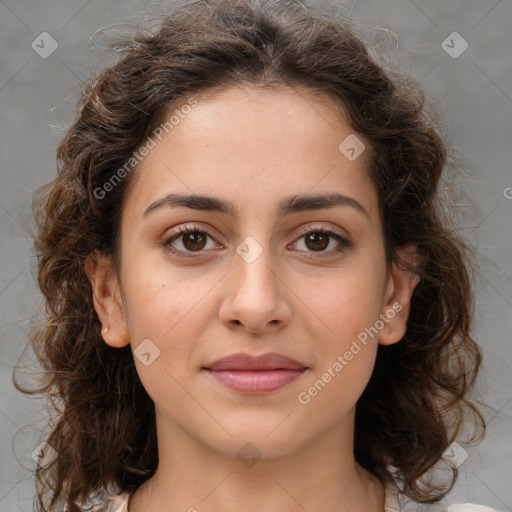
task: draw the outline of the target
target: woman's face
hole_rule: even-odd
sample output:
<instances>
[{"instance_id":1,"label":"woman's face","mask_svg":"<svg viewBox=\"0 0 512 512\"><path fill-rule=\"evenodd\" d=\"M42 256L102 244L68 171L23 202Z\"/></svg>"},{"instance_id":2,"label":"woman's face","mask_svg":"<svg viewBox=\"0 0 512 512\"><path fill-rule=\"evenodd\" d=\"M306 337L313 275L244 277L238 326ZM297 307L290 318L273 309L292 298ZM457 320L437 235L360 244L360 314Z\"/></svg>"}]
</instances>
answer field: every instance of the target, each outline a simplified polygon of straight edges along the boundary
<instances>
[{"instance_id":1,"label":"woman's face","mask_svg":"<svg viewBox=\"0 0 512 512\"><path fill-rule=\"evenodd\" d=\"M377 192L366 171L369 150L357 144L353 131L328 97L322 100L305 93L230 89L213 96L195 96L196 103L174 126L141 161L126 196L121 222L121 265L119 277L108 281L111 297L94 288L102 324L110 327L104 338L112 346L131 344L139 377L155 404L158 421L190 435L213 448L234 454L250 440L260 451L275 454L289 452L325 432L351 428L355 405L372 374L378 343L389 344L400 340L404 333L412 284L406 272L395 269L387 275ZM275 389L257 387L266 384L249 373L224 372L224 377L240 386L257 385L244 391L224 384L205 368L221 357L241 352L255 356L271 352L292 358L307 369L294 372L278 370L268 373L267 384L291 377L287 383ZM210 201L189 198L173 205L177 197L206 196ZM323 201L336 193L339 200Z\"/></svg>"}]
</instances>

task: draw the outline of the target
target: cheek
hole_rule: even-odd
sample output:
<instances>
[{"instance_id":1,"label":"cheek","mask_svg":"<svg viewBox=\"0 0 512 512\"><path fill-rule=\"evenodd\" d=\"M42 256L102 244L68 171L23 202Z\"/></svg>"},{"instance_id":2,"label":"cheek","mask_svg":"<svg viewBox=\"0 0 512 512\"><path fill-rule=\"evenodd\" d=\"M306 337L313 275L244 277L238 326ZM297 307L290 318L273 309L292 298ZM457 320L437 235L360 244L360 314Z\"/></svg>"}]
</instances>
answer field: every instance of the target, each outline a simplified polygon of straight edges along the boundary
<instances>
[{"instance_id":1,"label":"cheek","mask_svg":"<svg viewBox=\"0 0 512 512\"><path fill-rule=\"evenodd\" d=\"M129 332L137 337L154 337L159 340L170 330L179 326L183 319L188 320L187 314L194 309L201 298L208 292L208 278L195 282L192 276L195 271L165 262L159 252L139 250L137 255L137 247L127 247L126 251L130 251L134 256L127 261L123 268L123 287L127 303L129 320Z\"/></svg>"},{"instance_id":2,"label":"cheek","mask_svg":"<svg viewBox=\"0 0 512 512\"><path fill-rule=\"evenodd\" d=\"M188 387L198 370L198 363L201 359L200 348L197 343L205 329L204 319L210 314L207 291L212 287L198 283L196 287L190 279L181 279L174 277L162 278L162 274L154 269L155 276L146 280L143 287L140 279L132 280L129 292L129 303L130 319L128 329L138 375L145 389L155 403L160 404L168 402L179 403L181 409L186 410L190 405L183 387ZM157 354L148 366L138 357L137 347L150 339L149 351Z\"/></svg>"},{"instance_id":3,"label":"cheek","mask_svg":"<svg viewBox=\"0 0 512 512\"><path fill-rule=\"evenodd\" d=\"M334 419L348 411L357 401L370 379L374 366L378 344L378 328L376 324L382 311L382 275L384 268L376 260L369 261L362 258L355 258L352 264L338 269L330 276L324 276L320 279L316 279L314 285L310 282L302 281L302 293L306 294L308 308L303 309L310 319L307 323L311 329L310 335L315 341L318 364L304 391L304 402L310 400L313 411L319 406L323 414L332 414ZM336 404L335 408L330 408L329 404Z\"/></svg>"},{"instance_id":4,"label":"cheek","mask_svg":"<svg viewBox=\"0 0 512 512\"><path fill-rule=\"evenodd\" d=\"M382 312L382 278L377 265L373 263L368 265L347 266L341 269L337 269L330 275L325 275L320 279L315 279L314 283L309 280L296 281L298 287L301 282L299 295L308 298L304 301L310 311L309 315L318 330L315 336L330 340L328 345L337 350L341 349L348 344L367 328L373 326Z\"/></svg>"},{"instance_id":5,"label":"cheek","mask_svg":"<svg viewBox=\"0 0 512 512\"><path fill-rule=\"evenodd\" d=\"M372 282L353 276L340 283L323 287L325 294L315 299L310 309L318 313L322 320L321 335L312 331L318 358L310 379L301 391L303 394L298 397L300 403L306 405L308 417L312 419L318 416L327 423L338 421L353 408L366 387L373 371L378 345L378 329L374 328L380 314L379 294Z\"/></svg>"},{"instance_id":6,"label":"cheek","mask_svg":"<svg viewBox=\"0 0 512 512\"><path fill-rule=\"evenodd\" d=\"M201 330L202 322L200 317L205 317L207 308L207 288L202 294L202 290L192 286L182 287L174 283L159 283L154 286L149 285L137 293L135 289L130 304L130 320L128 328L131 340L150 338L163 351L172 351L175 357L185 348L191 349L193 341ZM188 343L182 342L189 339Z\"/></svg>"},{"instance_id":7,"label":"cheek","mask_svg":"<svg viewBox=\"0 0 512 512\"><path fill-rule=\"evenodd\" d=\"M126 278L123 285L127 302L127 326L133 349L143 340L148 339L160 349L160 356L155 362L163 365L173 373L185 374L196 369L191 366L197 363L199 356L195 353L200 349L194 341L200 339L209 321L215 313L211 290L219 280L218 276L212 274L208 276L203 273L194 278L194 269L183 269L164 264L154 264L135 268L126 267Z\"/></svg>"}]
</instances>

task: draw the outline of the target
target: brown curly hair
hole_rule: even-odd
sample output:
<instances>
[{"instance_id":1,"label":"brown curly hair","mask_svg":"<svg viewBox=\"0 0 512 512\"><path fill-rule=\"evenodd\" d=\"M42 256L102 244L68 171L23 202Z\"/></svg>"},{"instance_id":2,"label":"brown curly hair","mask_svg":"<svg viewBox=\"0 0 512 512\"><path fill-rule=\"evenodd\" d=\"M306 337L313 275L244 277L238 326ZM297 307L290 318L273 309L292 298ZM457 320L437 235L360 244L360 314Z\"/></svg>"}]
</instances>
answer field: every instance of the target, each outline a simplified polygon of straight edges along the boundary
<instances>
[{"instance_id":1,"label":"brown curly hair","mask_svg":"<svg viewBox=\"0 0 512 512\"><path fill-rule=\"evenodd\" d=\"M167 117L172 107L192 93L241 85L275 88L287 86L331 96L343 106L349 125L368 140L371 157L368 172L378 190L387 264L401 264L417 273L420 280L413 293L406 334L400 342L386 347L379 344L374 372L356 407L355 461L381 480L393 478L403 493L416 501L430 503L440 500L454 485L458 472L454 468L451 482L442 486L423 480L468 421L485 433L484 417L469 396L483 357L471 331L473 311L472 283L476 266L473 248L459 235L441 188L446 169L456 169L438 122L439 114L418 83L381 62L357 27L340 16L291 0L192 0L177 3L161 17L155 29L137 29L129 41L119 45L115 61L84 83L76 118L57 148L58 174L53 181L40 187L32 205L37 224L34 244L38 257L38 282L45 299L45 322L34 328L29 341L45 373L32 390L15 383L20 391L49 397L53 422L47 441L59 454L51 465L36 468L38 507L43 511L54 511L59 503L76 512L94 493L113 487L116 492L132 491L154 474L158 463L154 405L137 375L130 347L111 348L103 340L83 262L98 249L119 262L119 220L130 173L100 199L96 192L119 170ZM413 268L397 257L396 248L415 243L422 260Z\"/></svg>"}]
</instances>

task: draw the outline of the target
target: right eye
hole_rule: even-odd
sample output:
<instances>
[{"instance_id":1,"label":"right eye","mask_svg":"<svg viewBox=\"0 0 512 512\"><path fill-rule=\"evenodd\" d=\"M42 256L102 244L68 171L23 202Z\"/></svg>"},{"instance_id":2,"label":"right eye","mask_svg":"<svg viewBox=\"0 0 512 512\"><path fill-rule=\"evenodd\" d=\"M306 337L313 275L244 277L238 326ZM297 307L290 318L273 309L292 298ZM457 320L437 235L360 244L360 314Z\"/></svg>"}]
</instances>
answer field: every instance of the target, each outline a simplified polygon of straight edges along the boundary
<instances>
[{"instance_id":1,"label":"right eye","mask_svg":"<svg viewBox=\"0 0 512 512\"><path fill-rule=\"evenodd\" d=\"M174 254L185 257L195 257L190 254L185 253L204 252L203 250L207 244L207 238L213 239L213 237L206 231L195 225L190 226L180 226L177 233L172 233L163 240L162 245L167 249ZM176 248L174 244L176 240L180 241L182 248Z\"/></svg>"}]
</instances>

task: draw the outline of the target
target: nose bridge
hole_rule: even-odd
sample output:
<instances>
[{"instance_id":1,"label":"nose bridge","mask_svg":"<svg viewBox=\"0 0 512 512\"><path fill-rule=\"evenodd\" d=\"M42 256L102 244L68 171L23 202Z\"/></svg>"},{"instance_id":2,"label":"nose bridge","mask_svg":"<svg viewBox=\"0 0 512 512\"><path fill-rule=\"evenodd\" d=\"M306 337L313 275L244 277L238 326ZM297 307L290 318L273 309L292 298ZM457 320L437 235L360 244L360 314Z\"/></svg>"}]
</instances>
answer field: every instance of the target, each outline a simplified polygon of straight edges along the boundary
<instances>
[{"instance_id":1,"label":"nose bridge","mask_svg":"<svg viewBox=\"0 0 512 512\"><path fill-rule=\"evenodd\" d=\"M269 237L263 233L257 235L258 239L252 235L247 236L236 248L235 269L237 276L237 293L253 295L255 294L264 295L267 300L275 293L276 284L274 280L278 279L272 270L274 258L271 250Z\"/></svg>"},{"instance_id":2,"label":"nose bridge","mask_svg":"<svg viewBox=\"0 0 512 512\"><path fill-rule=\"evenodd\" d=\"M269 236L263 233L247 236L236 248L236 254L234 258L231 282L221 308L221 320L228 323L237 324L242 324L252 332L260 331L270 324L282 324L289 316L289 308L283 295L283 287L276 268L276 258L272 253Z\"/></svg>"}]
</instances>

